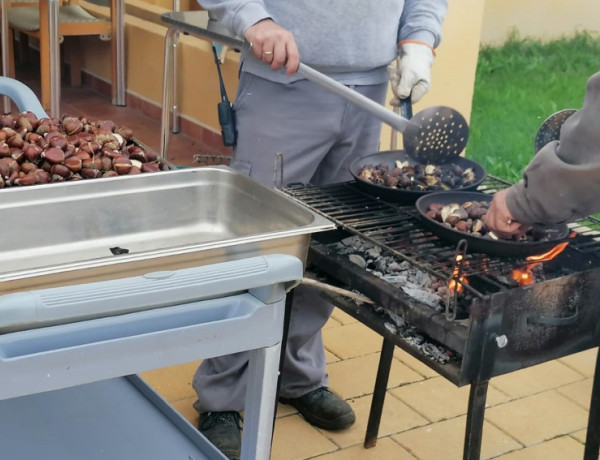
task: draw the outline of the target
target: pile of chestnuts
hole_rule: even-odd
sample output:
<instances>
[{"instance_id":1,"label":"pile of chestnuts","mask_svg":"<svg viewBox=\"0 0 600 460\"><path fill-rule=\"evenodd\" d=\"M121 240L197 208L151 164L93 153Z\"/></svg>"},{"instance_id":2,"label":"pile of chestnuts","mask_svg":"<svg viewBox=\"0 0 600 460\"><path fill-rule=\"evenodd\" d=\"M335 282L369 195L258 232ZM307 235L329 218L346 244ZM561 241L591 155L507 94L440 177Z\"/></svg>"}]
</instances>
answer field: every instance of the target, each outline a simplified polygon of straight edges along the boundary
<instances>
[{"instance_id":1,"label":"pile of chestnuts","mask_svg":"<svg viewBox=\"0 0 600 460\"><path fill-rule=\"evenodd\" d=\"M428 164L412 164L407 161L396 161L392 167L385 161L377 165L368 164L362 167L358 175L360 179L370 183L396 189L416 191L426 191L449 190L463 188L475 183L476 179L475 174L472 168L463 168L459 165L454 163L438 165Z\"/></svg>"},{"instance_id":2,"label":"pile of chestnuts","mask_svg":"<svg viewBox=\"0 0 600 460\"><path fill-rule=\"evenodd\" d=\"M469 233L475 236L481 236L493 239L497 239L493 233L489 232L483 221L483 219L489 207L489 202L485 201L470 201L462 204L454 203L444 205L439 203L430 203L426 216L440 223L442 223L458 231Z\"/></svg>"},{"instance_id":3,"label":"pile of chestnuts","mask_svg":"<svg viewBox=\"0 0 600 460\"><path fill-rule=\"evenodd\" d=\"M489 208L490 201L469 201L461 204L455 203L446 204L436 203L430 204L426 213L426 216L455 230L486 239L499 240L499 237L495 233L488 229L484 222L484 218ZM511 236L508 240L513 241L527 243L552 240L556 235L549 229L534 226L527 229L521 234Z\"/></svg>"},{"instance_id":4,"label":"pile of chestnuts","mask_svg":"<svg viewBox=\"0 0 600 460\"><path fill-rule=\"evenodd\" d=\"M66 115L61 118L48 118L38 119L31 111L0 116L0 187L23 186L153 172L169 170L171 166L154 152L142 148L133 141L133 133L128 127L120 126L109 120L93 121L85 117L75 117Z\"/></svg>"}]
</instances>

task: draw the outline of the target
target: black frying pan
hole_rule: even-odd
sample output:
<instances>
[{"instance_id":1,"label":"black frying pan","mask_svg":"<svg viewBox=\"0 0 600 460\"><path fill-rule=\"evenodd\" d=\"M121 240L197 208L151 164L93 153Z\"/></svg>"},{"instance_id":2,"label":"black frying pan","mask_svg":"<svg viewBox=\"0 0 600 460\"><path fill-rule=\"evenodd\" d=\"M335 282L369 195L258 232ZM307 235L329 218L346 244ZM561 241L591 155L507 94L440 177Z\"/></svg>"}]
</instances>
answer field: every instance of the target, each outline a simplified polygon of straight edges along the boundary
<instances>
[{"instance_id":1,"label":"black frying pan","mask_svg":"<svg viewBox=\"0 0 600 460\"><path fill-rule=\"evenodd\" d=\"M427 191L408 190L397 188L392 188L382 185L374 184L360 178L359 174L362 168L367 165L376 165L383 162L389 164L392 168L395 161L408 161L412 165L419 163L410 157L402 150L388 151L380 152L356 159L350 165L350 172L356 180L359 187L368 193L379 197L384 200L406 204L414 204L416 200L425 195L435 192L435 190ZM451 162L465 169L472 168L475 175L475 181L470 185L452 190L475 190L486 177L486 173L483 167L473 161L457 155Z\"/></svg>"},{"instance_id":2,"label":"black frying pan","mask_svg":"<svg viewBox=\"0 0 600 460\"><path fill-rule=\"evenodd\" d=\"M426 216L430 204L439 203L444 205L453 203L462 204L469 201L492 201L492 195L475 192L464 192L448 191L431 193L418 199L415 205L425 225L436 235L444 240L456 243L461 240L466 240L468 244L467 252L474 253L478 252L496 256L520 258L545 253L568 238L570 231L566 224L562 224L537 228L537 230L546 234L551 239L535 242L521 242L506 240L495 240L481 237L456 230Z\"/></svg>"}]
</instances>

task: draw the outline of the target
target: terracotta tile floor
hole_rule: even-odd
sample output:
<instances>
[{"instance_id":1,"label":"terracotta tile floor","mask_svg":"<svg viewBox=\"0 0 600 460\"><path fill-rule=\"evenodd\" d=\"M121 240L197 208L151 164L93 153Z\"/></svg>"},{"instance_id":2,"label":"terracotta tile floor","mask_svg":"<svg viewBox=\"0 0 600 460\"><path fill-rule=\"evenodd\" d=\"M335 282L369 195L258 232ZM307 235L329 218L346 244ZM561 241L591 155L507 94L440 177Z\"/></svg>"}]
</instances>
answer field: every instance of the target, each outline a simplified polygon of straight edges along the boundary
<instances>
[{"instance_id":1,"label":"terracotta tile floor","mask_svg":"<svg viewBox=\"0 0 600 460\"><path fill-rule=\"evenodd\" d=\"M456 388L425 365L398 349L395 353L377 447L366 450L362 445L378 360L381 340L375 333L339 310L335 310L324 331L332 389L346 399L357 413L357 423L348 430L334 433L313 428L288 406L279 405L272 454L274 460L318 459L322 460L383 459L406 460L449 460L462 458L462 448L468 392L467 388ZM492 379L488 397L482 449L482 459L513 460L565 460L582 459L593 373L597 350L593 349L554 361ZM159 122L128 108L112 107L106 97L85 89L63 88L62 113L84 113L93 118L108 118L132 128L139 140L155 150L159 144ZM197 415L191 407L195 398L191 385L191 379L198 362L148 372L143 375L163 396L193 424L197 424ZM169 159L177 164L194 165L193 154L205 148L199 141L186 136L173 136L169 150Z\"/></svg>"}]
</instances>

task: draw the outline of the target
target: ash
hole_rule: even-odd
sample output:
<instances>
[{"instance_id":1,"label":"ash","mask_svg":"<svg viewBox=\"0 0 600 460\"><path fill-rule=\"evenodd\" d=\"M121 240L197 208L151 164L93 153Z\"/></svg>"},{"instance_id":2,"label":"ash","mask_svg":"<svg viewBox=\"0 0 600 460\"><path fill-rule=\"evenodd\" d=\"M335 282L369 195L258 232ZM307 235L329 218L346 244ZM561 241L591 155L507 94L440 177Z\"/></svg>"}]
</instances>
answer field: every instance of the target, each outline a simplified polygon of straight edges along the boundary
<instances>
[{"instance_id":1,"label":"ash","mask_svg":"<svg viewBox=\"0 0 600 460\"><path fill-rule=\"evenodd\" d=\"M386 317L385 327L392 333L399 335L413 348L420 351L420 353L428 358L441 364L445 364L452 359L460 358L452 351L440 345L428 341L427 337L421 334L419 330L408 324L399 316L382 307L374 307L375 311L380 315Z\"/></svg>"},{"instance_id":2,"label":"ash","mask_svg":"<svg viewBox=\"0 0 600 460\"><path fill-rule=\"evenodd\" d=\"M399 261L393 256L382 254L382 250L379 246L364 240L358 236L351 236L331 246L340 254L348 254L350 261L397 288L401 289L411 298L439 311L444 311L444 299L447 294L447 288L446 283L414 267L407 261Z\"/></svg>"},{"instance_id":3,"label":"ash","mask_svg":"<svg viewBox=\"0 0 600 460\"><path fill-rule=\"evenodd\" d=\"M440 312L444 310L443 299L447 292L446 283L422 271L415 268L407 261L399 261L394 257L382 254L382 250L379 246L364 240L358 236L352 236L330 246L339 253L348 255L350 261L396 287L400 288L410 297ZM402 317L381 306L374 306L374 311L385 319L385 328L392 333L400 336L408 343L410 347L432 360L442 364L458 357L454 352L438 344L433 343L417 329L406 323Z\"/></svg>"}]
</instances>

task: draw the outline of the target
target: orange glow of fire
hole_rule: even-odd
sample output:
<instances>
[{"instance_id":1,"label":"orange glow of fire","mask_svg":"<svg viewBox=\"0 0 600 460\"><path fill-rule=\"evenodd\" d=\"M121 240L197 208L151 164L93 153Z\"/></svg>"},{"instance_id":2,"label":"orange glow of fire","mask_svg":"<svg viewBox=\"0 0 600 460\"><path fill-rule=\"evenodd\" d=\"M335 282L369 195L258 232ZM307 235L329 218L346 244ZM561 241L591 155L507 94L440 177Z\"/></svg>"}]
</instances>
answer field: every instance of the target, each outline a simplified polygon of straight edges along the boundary
<instances>
[{"instance_id":1,"label":"orange glow of fire","mask_svg":"<svg viewBox=\"0 0 600 460\"><path fill-rule=\"evenodd\" d=\"M456 291L456 293L460 293L464 290L464 286L460 283L469 284L467 278L463 276L458 277L460 269L459 268L460 263L463 259L463 256L460 254L456 254L456 260L457 264L455 266L453 270L452 278L448 284L448 289L452 292ZM468 266L468 261L463 262ZM459 282L456 281L457 276Z\"/></svg>"},{"instance_id":2,"label":"orange glow of fire","mask_svg":"<svg viewBox=\"0 0 600 460\"><path fill-rule=\"evenodd\" d=\"M551 260L557 256L565 250L569 243L570 242L566 241L555 246L549 251L545 253L528 257L526 260L531 261L538 262L542 262Z\"/></svg>"},{"instance_id":3,"label":"orange glow of fire","mask_svg":"<svg viewBox=\"0 0 600 460\"><path fill-rule=\"evenodd\" d=\"M512 273L512 279L517 282L519 286L527 286L533 284L535 281L535 277L533 271L540 263L536 263L531 265L527 265L513 270Z\"/></svg>"},{"instance_id":4,"label":"orange glow of fire","mask_svg":"<svg viewBox=\"0 0 600 460\"><path fill-rule=\"evenodd\" d=\"M527 257L526 260L530 262L537 262L512 270L512 279L520 285L518 286L527 286L532 284L535 282L534 269L542 263L553 259L565 250L569 243L568 240L555 246L550 250L544 253L537 255Z\"/></svg>"}]
</instances>

